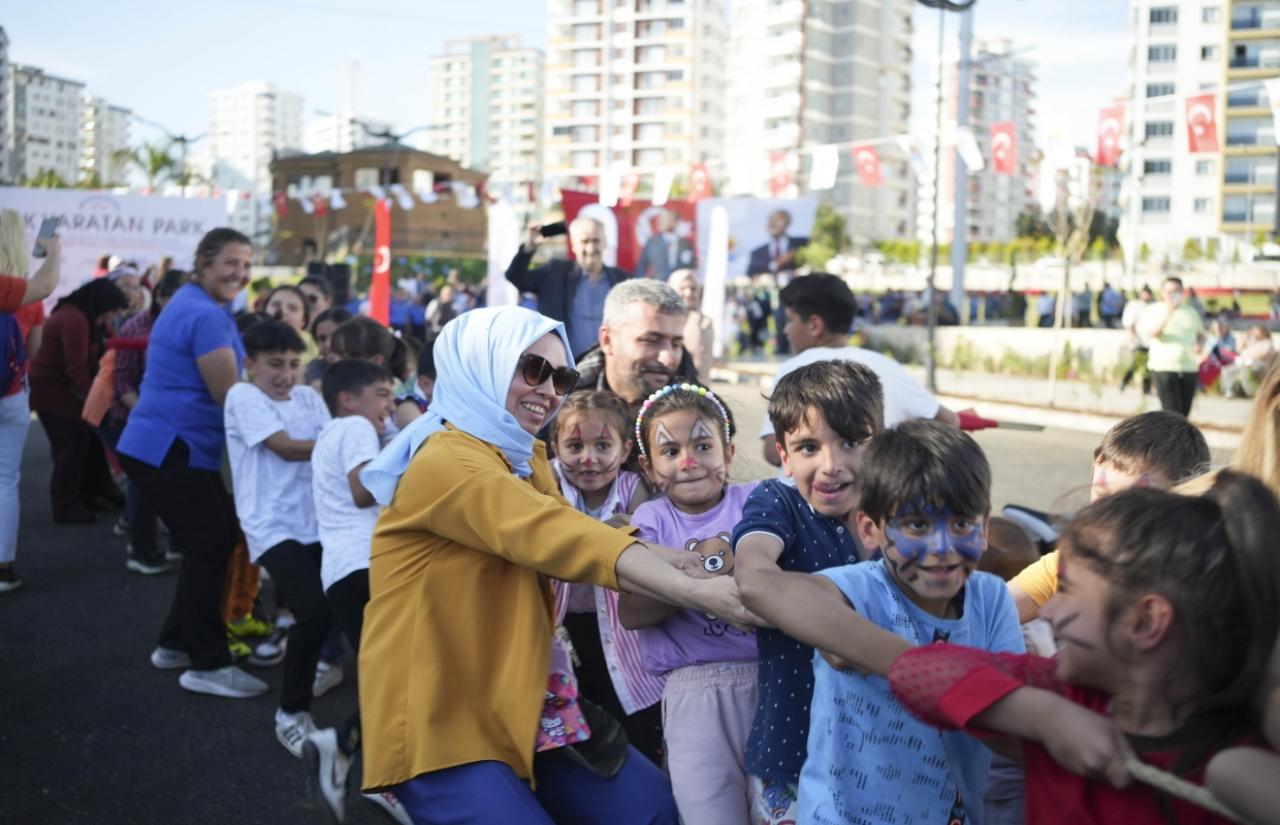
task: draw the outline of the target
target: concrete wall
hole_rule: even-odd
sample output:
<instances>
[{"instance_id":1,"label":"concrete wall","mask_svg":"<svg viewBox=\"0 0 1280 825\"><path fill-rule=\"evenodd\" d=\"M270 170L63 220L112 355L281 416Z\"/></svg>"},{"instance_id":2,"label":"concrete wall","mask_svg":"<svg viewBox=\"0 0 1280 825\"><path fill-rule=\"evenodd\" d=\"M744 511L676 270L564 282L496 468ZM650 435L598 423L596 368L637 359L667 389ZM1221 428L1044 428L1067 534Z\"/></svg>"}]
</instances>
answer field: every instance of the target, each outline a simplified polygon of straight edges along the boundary
<instances>
[{"instance_id":1,"label":"concrete wall","mask_svg":"<svg viewBox=\"0 0 1280 825\"><path fill-rule=\"evenodd\" d=\"M936 330L938 364L964 369L986 370L988 359L1000 364L1023 364L1049 357L1055 351L1061 353L1068 342L1076 362L1089 364L1095 374L1111 371L1128 361L1127 334L1120 330L1100 329L1080 329L1064 330L1012 327L965 326L961 327L941 327ZM872 348L891 351L900 359L922 364L926 342L926 329L921 326L870 326L863 331ZM1013 368L1002 371L1017 372Z\"/></svg>"}]
</instances>

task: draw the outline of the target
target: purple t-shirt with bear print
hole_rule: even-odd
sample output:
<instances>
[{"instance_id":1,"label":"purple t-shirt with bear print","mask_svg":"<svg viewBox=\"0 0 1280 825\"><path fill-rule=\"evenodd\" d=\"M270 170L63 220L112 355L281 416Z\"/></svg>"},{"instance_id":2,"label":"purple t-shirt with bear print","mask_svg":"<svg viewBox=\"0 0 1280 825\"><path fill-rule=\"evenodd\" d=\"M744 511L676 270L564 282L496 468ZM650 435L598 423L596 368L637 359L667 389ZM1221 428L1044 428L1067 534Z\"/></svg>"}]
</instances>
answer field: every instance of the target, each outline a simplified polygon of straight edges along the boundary
<instances>
[{"instance_id":1,"label":"purple t-shirt with bear print","mask_svg":"<svg viewBox=\"0 0 1280 825\"><path fill-rule=\"evenodd\" d=\"M744 503L759 482L727 485L724 497L718 505L705 513L689 514L679 510L665 497L648 501L637 508L630 521L641 539L674 548L698 553L702 557L704 569L722 575L731 575L734 558L731 541L734 528L740 519ZM641 629L639 633L645 668L656 674L663 674L680 667L717 662L752 661L757 659L756 632L739 630L723 620L693 610L683 609L658 625Z\"/></svg>"}]
</instances>

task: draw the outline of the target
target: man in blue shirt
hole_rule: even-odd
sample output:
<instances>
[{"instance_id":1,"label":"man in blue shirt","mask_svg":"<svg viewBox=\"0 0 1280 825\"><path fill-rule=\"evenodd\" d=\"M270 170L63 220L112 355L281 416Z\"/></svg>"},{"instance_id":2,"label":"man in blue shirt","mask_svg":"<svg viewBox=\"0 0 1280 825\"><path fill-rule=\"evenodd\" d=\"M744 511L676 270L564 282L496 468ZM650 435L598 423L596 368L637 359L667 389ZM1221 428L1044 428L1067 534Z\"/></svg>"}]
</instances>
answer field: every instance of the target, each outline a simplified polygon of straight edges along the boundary
<instances>
[{"instance_id":1,"label":"man in blue shirt","mask_svg":"<svg viewBox=\"0 0 1280 825\"><path fill-rule=\"evenodd\" d=\"M520 291L538 295L538 312L564 323L575 358L597 343L599 329L602 322L605 297L613 286L630 277L627 272L604 264L605 235L603 226L595 219L580 217L569 226L569 236L574 260L557 259L530 270L530 264L537 249L546 239L541 234L541 225L534 225L529 228L527 237L506 271L506 279Z\"/></svg>"}]
</instances>

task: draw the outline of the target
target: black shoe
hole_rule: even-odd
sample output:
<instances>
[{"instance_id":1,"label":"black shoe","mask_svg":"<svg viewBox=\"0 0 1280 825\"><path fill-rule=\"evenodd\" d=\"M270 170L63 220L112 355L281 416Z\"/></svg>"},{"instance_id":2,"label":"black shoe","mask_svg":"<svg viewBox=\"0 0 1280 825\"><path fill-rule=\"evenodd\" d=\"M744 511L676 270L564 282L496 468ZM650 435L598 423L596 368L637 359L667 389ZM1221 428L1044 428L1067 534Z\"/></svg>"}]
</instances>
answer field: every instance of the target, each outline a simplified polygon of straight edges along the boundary
<instances>
[{"instance_id":1,"label":"black shoe","mask_svg":"<svg viewBox=\"0 0 1280 825\"><path fill-rule=\"evenodd\" d=\"M128 547L126 563L126 569L144 575L159 575L169 572L170 568L163 556L154 549L148 550L137 550L132 544Z\"/></svg>"},{"instance_id":2,"label":"black shoe","mask_svg":"<svg viewBox=\"0 0 1280 825\"><path fill-rule=\"evenodd\" d=\"M18 589L23 584L23 580L17 573L12 563L0 565L0 593L6 593Z\"/></svg>"},{"instance_id":3,"label":"black shoe","mask_svg":"<svg viewBox=\"0 0 1280 825\"><path fill-rule=\"evenodd\" d=\"M76 508L70 510L63 514L54 516L54 523L60 525L86 525L95 523L96 519L93 513L86 509L82 508Z\"/></svg>"}]
</instances>

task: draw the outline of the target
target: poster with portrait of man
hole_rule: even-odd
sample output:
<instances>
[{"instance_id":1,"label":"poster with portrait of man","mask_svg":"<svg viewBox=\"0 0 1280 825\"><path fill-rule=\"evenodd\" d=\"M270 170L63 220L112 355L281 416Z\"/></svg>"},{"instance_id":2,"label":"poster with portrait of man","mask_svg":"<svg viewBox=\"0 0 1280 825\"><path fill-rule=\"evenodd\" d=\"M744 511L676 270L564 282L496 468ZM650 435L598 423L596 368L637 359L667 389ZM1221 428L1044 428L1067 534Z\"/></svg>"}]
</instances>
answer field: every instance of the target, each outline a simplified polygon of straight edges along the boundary
<instances>
[{"instance_id":1,"label":"poster with portrait of man","mask_svg":"<svg viewBox=\"0 0 1280 825\"><path fill-rule=\"evenodd\" d=\"M710 226L710 214L721 206L727 215L729 228L726 275L730 279L793 271L798 265L796 254L808 242L816 215L818 200L813 197L782 199L742 198L719 198L700 201L697 206L697 227ZM703 270L709 254L715 254L709 247L710 234L700 232L698 239L698 259Z\"/></svg>"}]
</instances>

